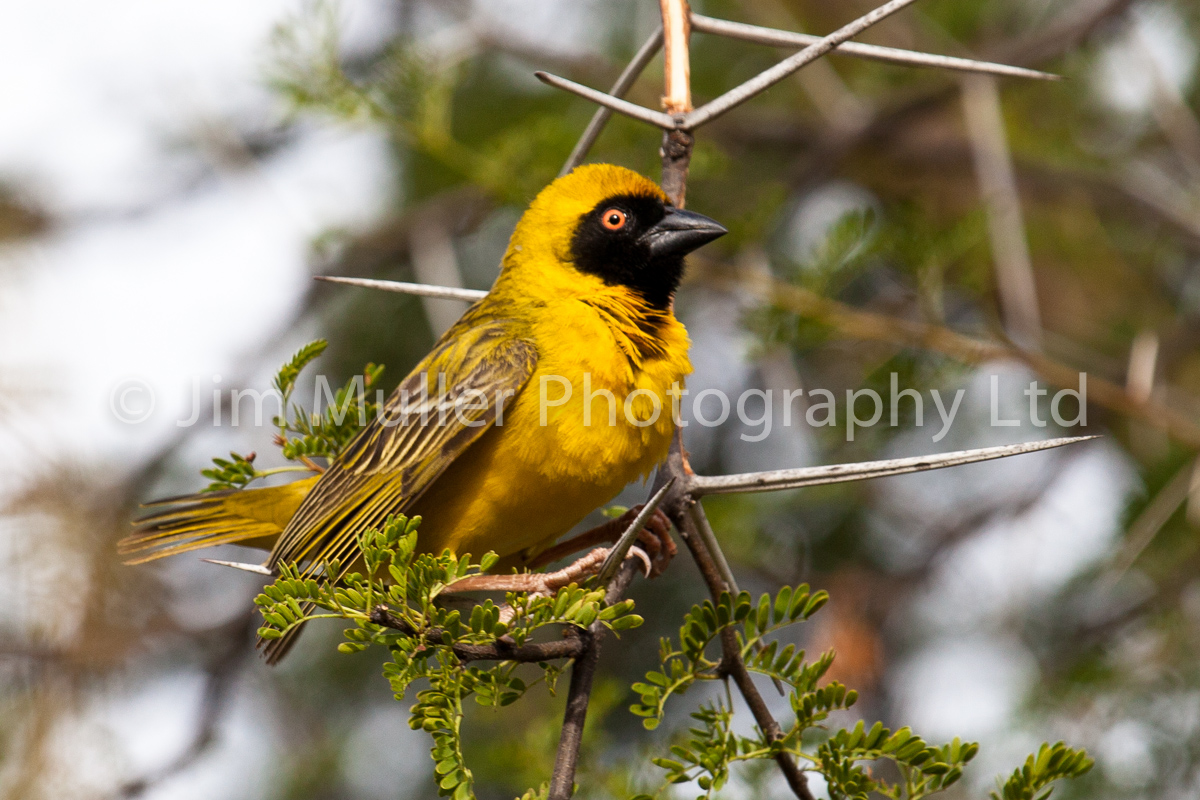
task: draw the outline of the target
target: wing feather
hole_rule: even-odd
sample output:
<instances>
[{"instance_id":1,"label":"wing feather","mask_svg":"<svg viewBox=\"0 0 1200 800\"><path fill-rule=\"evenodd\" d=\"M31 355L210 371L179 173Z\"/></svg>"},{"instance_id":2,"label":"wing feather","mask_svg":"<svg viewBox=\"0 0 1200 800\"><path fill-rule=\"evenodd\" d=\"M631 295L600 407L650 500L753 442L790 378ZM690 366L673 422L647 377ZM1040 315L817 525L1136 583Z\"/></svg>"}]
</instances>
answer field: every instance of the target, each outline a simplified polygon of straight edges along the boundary
<instances>
[{"instance_id":1,"label":"wing feather","mask_svg":"<svg viewBox=\"0 0 1200 800\"><path fill-rule=\"evenodd\" d=\"M465 319L447 333L437 347L392 393L377 419L364 429L316 484L276 544L268 563L299 562L307 574L318 574L323 564L335 556L346 564L358 534L371 527L381 526L389 514L403 513L456 458L495 422L500 397L520 390L532 373L538 356L532 343L515 335L512 323L504 320L472 325Z\"/></svg>"},{"instance_id":2,"label":"wing feather","mask_svg":"<svg viewBox=\"0 0 1200 800\"><path fill-rule=\"evenodd\" d=\"M389 515L406 512L440 474L495 422L499 405L522 388L536 367L537 353L533 343L518 336L511 321L497 320L479 323L476 306L443 336L436 347L393 392L378 417L362 431L318 481L276 542L267 566L296 562L306 578L322 574L325 565L338 559L345 574L355 560L358 534L373 527L381 527ZM277 663L292 647L301 628L296 626L280 639L258 641L269 663ZM439 388L438 375L445 376Z\"/></svg>"}]
</instances>

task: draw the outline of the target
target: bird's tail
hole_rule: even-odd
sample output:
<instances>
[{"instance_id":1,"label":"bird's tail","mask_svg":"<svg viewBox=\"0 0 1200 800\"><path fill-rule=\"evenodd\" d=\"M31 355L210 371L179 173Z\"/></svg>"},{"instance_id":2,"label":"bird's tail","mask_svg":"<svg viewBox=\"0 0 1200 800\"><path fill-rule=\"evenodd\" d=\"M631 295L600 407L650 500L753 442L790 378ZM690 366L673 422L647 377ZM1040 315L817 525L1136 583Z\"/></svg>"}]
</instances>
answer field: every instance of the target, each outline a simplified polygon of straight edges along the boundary
<instances>
[{"instance_id":1,"label":"bird's tail","mask_svg":"<svg viewBox=\"0 0 1200 800\"><path fill-rule=\"evenodd\" d=\"M135 522L133 532L118 543L118 549L128 564L138 564L168 556L221 544L236 543L269 550L318 478L313 477L278 486L203 493L164 499L147 504L153 511Z\"/></svg>"}]
</instances>

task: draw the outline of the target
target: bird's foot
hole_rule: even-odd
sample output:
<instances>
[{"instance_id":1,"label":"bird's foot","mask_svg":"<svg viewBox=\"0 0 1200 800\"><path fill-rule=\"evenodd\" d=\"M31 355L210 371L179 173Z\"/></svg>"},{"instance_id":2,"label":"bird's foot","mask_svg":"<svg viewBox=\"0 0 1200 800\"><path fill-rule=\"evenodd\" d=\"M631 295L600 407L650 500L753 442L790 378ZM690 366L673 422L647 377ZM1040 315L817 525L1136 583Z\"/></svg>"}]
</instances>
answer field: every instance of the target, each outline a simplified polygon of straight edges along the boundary
<instances>
[{"instance_id":1,"label":"bird's foot","mask_svg":"<svg viewBox=\"0 0 1200 800\"><path fill-rule=\"evenodd\" d=\"M451 583L443 590L448 593L479 591L527 592L532 594L549 595L573 583L579 583L598 572L612 549L599 546L563 568L552 572L538 573L533 572L498 575L483 574L470 576ZM642 561L647 575L653 574L653 560L642 548L635 546L630 548L627 558L636 558Z\"/></svg>"},{"instance_id":2,"label":"bird's foot","mask_svg":"<svg viewBox=\"0 0 1200 800\"><path fill-rule=\"evenodd\" d=\"M532 568L544 566L585 548L600 544L617 542L637 517L643 506L639 505L630 509L617 519L610 520L592 529L543 551L528 561L527 565ZM641 546L642 556L650 561L649 578L661 574L678 550L670 534L671 522L661 509L656 509L639 534L638 542Z\"/></svg>"},{"instance_id":3,"label":"bird's foot","mask_svg":"<svg viewBox=\"0 0 1200 800\"><path fill-rule=\"evenodd\" d=\"M656 509L647 521L638 537L638 541L649 562L647 577L656 577L664 571L677 552L677 547L670 533L672 522L661 509ZM639 504L628 511L616 520L622 533L631 525L643 508L643 504Z\"/></svg>"}]
</instances>

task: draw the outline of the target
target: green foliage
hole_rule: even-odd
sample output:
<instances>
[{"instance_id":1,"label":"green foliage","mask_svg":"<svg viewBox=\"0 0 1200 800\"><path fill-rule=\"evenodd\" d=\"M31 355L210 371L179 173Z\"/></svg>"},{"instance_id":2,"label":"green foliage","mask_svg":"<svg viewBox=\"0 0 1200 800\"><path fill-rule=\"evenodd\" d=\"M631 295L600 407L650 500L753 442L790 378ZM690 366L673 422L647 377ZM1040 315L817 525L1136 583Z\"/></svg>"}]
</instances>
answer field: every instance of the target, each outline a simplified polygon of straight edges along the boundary
<instances>
[{"instance_id":1,"label":"green foliage","mask_svg":"<svg viewBox=\"0 0 1200 800\"><path fill-rule=\"evenodd\" d=\"M1047 743L1042 745L1037 753L1029 756L1023 766L1015 771L1001 787L999 792L990 792L991 800L1046 800L1053 790L1048 786L1055 780L1078 777L1089 771L1095 763L1085 751L1069 748L1061 741L1051 745Z\"/></svg>"},{"instance_id":2,"label":"green foliage","mask_svg":"<svg viewBox=\"0 0 1200 800\"><path fill-rule=\"evenodd\" d=\"M374 420L380 411L381 403L370 399L370 393L382 374L384 367L368 363L364 368L363 374L355 376L335 392L321 414L307 413L296 403L291 406L291 419L276 418L276 425L281 429L278 438L284 457L293 462L313 457L336 458L362 428Z\"/></svg>"},{"instance_id":3,"label":"green foliage","mask_svg":"<svg viewBox=\"0 0 1200 800\"><path fill-rule=\"evenodd\" d=\"M789 645L777 654L777 641L764 646L764 637L807 619L829 599L825 592L811 593L805 584L795 589L784 587L774 599L765 594L755 607L748 593L743 592L735 599L724 593L715 605L709 600L692 608L680 629L678 648L668 638L660 642L660 670L647 673L646 682L634 684L633 688L641 697L641 702L630 707L633 714L643 717L644 726L651 730L659 726L664 714L666 702L671 695L684 692L697 681L725 678L720 655L709 655L708 648L725 630L734 630L748 669L788 684L803 693L811 693L832 662L832 653L827 653L811 666L803 661L804 652ZM846 708L854 703L855 694L850 692L840 697Z\"/></svg>"},{"instance_id":4,"label":"green foliage","mask_svg":"<svg viewBox=\"0 0 1200 800\"><path fill-rule=\"evenodd\" d=\"M328 346L328 342L323 339L317 339L301 347L288 362L280 367L273 381L273 386L280 395L283 407L287 406L299 375L304 368L323 353Z\"/></svg>"},{"instance_id":5,"label":"green foliage","mask_svg":"<svg viewBox=\"0 0 1200 800\"><path fill-rule=\"evenodd\" d=\"M783 587L774 597L764 593L755 604L746 591L734 598L725 592L715 604L709 601L691 608L680 629L678 646L665 639L660 648L661 667L632 687L642 700L630 708L652 730L664 719L666 701L701 680L728 680L727 669L721 654L708 654L709 646L731 636L747 669L786 685L794 720L778 737L770 737L758 728L751 737L733 732L732 698L704 704L690 716L699 724L670 746L670 757L652 758L653 763L667 772L655 798L669 785L695 781L707 799L727 784L733 764L770 760L785 752L825 778L831 797L865 800L873 794L898 800L914 800L940 792L957 782L978 751L978 744L956 740L941 746L930 745L906 727L893 731L878 722L868 729L861 720L851 729L839 729L812 750L804 749L806 740L832 712L852 707L858 694L835 681L819 685L834 659L832 650L807 663L804 651L765 638L807 620L828 601L828 594L801 587ZM1009 780L1001 800L1034 800L1034 794L1055 779L1083 774L1091 765L1085 754L1060 745L1046 746ZM901 777L894 782L874 777L869 765L890 761Z\"/></svg>"},{"instance_id":6,"label":"green foliage","mask_svg":"<svg viewBox=\"0 0 1200 800\"><path fill-rule=\"evenodd\" d=\"M313 579L296 565L280 565L278 578L255 599L264 621L258 635L273 640L310 619L335 618L352 621L338 650L354 654L376 644L388 648L392 658L382 669L397 700L405 698L415 683L422 682L410 711L410 727L428 732L433 740L432 754L440 794L462 800L471 796L473 777L462 755L463 702L471 697L481 706L502 707L517 701L532 685L542 681L553 692L563 666L555 661L536 662L537 678L530 680L517 674L522 664L514 660L479 658L469 646L494 645L503 636L507 645L519 647L548 626L584 629L597 623L615 631L641 625L630 600L605 606L603 587L593 588L570 584L550 596L508 593L504 611L490 599L472 607L467 615L444 600L449 585L493 568L498 560L494 553L485 554L477 564L467 555L417 553L417 530L421 518L390 517L382 530L368 530L357 540L365 573L350 572L337 581ZM342 576L344 565L336 561L323 565L323 576ZM476 666L482 659L490 661L487 667Z\"/></svg>"},{"instance_id":7,"label":"green foliage","mask_svg":"<svg viewBox=\"0 0 1200 800\"><path fill-rule=\"evenodd\" d=\"M245 456L231 451L230 459L213 458L214 467L202 470L201 474L211 481L204 492L244 488L252 481L282 472L315 470L310 458L319 457L330 459L336 457L362 429L379 414L381 403L370 400L370 394L382 375L384 366L367 363L362 374L353 377L334 393L322 414L308 412L292 401L297 379L304 368L323 353L328 344L326 340L318 339L303 346L277 372L271 384L280 399L280 407L284 414L273 418L273 424L280 430L275 439L285 458L299 465L260 470L254 466L256 452Z\"/></svg>"},{"instance_id":8,"label":"green foliage","mask_svg":"<svg viewBox=\"0 0 1200 800\"><path fill-rule=\"evenodd\" d=\"M201 475L210 479L211 483L202 491L207 492L231 489L242 489L251 481L264 475L252 465L257 453L252 452L246 456L230 451L230 459L213 458L214 467L201 470Z\"/></svg>"}]
</instances>

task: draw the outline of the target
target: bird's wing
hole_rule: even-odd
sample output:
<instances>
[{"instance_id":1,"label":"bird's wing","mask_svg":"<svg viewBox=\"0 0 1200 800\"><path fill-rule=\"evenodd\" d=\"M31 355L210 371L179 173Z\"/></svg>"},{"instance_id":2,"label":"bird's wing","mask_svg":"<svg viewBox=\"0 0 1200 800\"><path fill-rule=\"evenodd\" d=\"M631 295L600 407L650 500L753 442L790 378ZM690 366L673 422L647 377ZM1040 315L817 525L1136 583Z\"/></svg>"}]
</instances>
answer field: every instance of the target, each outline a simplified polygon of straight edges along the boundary
<instances>
[{"instance_id":1,"label":"bird's wing","mask_svg":"<svg viewBox=\"0 0 1200 800\"><path fill-rule=\"evenodd\" d=\"M357 536L371 527L381 527L389 515L404 512L458 456L496 421L497 409L523 387L534 369L538 355L533 343L516 335L512 322L499 320L478 324L465 317L444 336L437 346L392 393L379 416L363 430L318 481L276 543L268 564L299 562L305 574L318 574L327 562L338 559L346 570L354 559Z\"/></svg>"}]
</instances>

